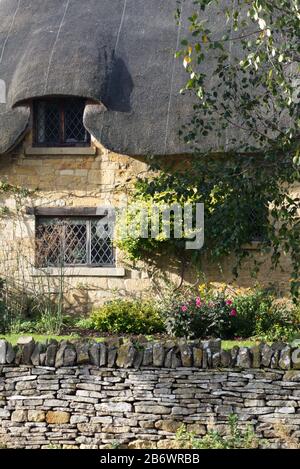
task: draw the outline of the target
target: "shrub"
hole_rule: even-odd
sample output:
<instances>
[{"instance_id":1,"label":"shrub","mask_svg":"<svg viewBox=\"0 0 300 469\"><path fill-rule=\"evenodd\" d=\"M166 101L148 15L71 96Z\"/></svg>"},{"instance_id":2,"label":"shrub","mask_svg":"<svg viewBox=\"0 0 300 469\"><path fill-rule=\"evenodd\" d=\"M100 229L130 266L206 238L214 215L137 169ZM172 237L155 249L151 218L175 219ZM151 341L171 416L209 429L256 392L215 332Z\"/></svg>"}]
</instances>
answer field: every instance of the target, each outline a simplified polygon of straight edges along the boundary
<instances>
[{"instance_id":1,"label":"shrub","mask_svg":"<svg viewBox=\"0 0 300 469\"><path fill-rule=\"evenodd\" d=\"M283 326L279 324L274 324L269 330L264 333L259 334L257 337L260 340L272 342L277 341L291 342L295 339L299 338L300 331L299 327L295 327L291 325L287 326Z\"/></svg>"},{"instance_id":2,"label":"shrub","mask_svg":"<svg viewBox=\"0 0 300 469\"><path fill-rule=\"evenodd\" d=\"M232 337L237 314L234 303L231 299L227 299L222 293L218 293L214 298L204 299L191 294L188 298L184 297L176 297L167 307L165 314L165 322L168 333L180 337L197 338L201 338L214 336L226 339Z\"/></svg>"},{"instance_id":3,"label":"shrub","mask_svg":"<svg viewBox=\"0 0 300 469\"><path fill-rule=\"evenodd\" d=\"M148 301L128 300L122 300L119 299L108 302L96 311L92 313L91 318L94 329L102 332L117 333L148 334L163 332L164 328L163 322L158 309L153 302Z\"/></svg>"},{"instance_id":4,"label":"shrub","mask_svg":"<svg viewBox=\"0 0 300 469\"><path fill-rule=\"evenodd\" d=\"M234 300L236 308L238 312L237 319L235 326L236 328L234 332L235 336L244 337L248 337L252 336L258 339L270 341L278 340L291 341L299 334L300 330L299 314L297 308L290 308L285 304L278 305L274 292L269 290L257 289L248 294L238 297Z\"/></svg>"},{"instance_id":5,"label":"shrub","mask_svg":"<svg viewBox=\"0 0 300 469\"><path fill-rule=\"evenodd\" d=\"M259 326L263 332L269 329L273 323L280 319L277 314L271 314L274 297L269 290L255 289L247 293L235 297L234 302L238 312L234 333L237 336L245 338L246 337L250 337L256 335L258 331Z\"/></svg>"},{"instance_id":6,"label":"shrub","mask_svg":"<svg viewBox=\"0 0 300 469\"><path fill-rule=\"evenodd\" d=\"M204 284L199 287L200 296L192 292L185 294L177 294L168 302L164 306L164 312L165 322L168 333L179 337L183 336L192 338L218 337L226 339L254 337L263 340L283 340L290 341L300 335L300 308L288 308L286 303L279 304L273 291L269 289L256 288L252 289L237 290L222 284L215 288L209 284Z\"/></svg>"}]
</instances>

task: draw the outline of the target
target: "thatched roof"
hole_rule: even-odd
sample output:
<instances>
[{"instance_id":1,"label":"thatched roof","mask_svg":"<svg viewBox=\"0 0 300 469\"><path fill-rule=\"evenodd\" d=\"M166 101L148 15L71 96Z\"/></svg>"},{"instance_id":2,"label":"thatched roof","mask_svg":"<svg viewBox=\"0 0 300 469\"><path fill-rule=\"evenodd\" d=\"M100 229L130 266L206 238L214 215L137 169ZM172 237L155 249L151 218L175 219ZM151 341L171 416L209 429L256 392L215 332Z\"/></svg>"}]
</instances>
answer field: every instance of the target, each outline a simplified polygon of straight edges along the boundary
<instances>
[{"instance_id":1,"label":"thatched roof","mask_svg":"<svg viewBox=\"0 0 300 469\"><path fill-rule=\"evenodd\" d=\"M84 124L91 134L106 147L116 152L132 155L161 154L176 154L187 151L177 135L181 125L188 121L193 112L191 100L178 93L188 78L181 61L173 57L182 37L188 34L188 17L194 9L193 0L183 2L182 25L178 28L174 16L178 0L1 0L0 5L0 79L5 80L7 87L7 104L0 104L0 153L6 152L18 141L28 124L30 115L28 107L20 107L33 98L52 95L68 95L89 98L100 105L86 106ZM225 140L212 135L206 145L213 143L216 149L225 144ZM216 15L213 26L219 34L225 27Z\"/></svg>"},{"instance_id":2,"label":"thatched roof","mask_svg":"<svg viewBox=\"0 0 300 469\"><path fill-rule=\"evenodd\" d=\"M48 95L72 95L90 98L105 105L108 111L102 113L103 107L91 106L85 112L85 124L89 131L107 147L117 152L132 154L173 154L181 151L178 135L181 119L190 112L190 106L178 92L187 78L180 60L174 60L174 52L178 43L178 30L174 16L177 0L21 0L1 0L0 5L0 79L7 81L7 105L0 104L0 153L7 151L18 139L28 124L29 110L18 106L25 100ZM191 6L193 0L187 0Z\"/></svg>"}]
</instances>

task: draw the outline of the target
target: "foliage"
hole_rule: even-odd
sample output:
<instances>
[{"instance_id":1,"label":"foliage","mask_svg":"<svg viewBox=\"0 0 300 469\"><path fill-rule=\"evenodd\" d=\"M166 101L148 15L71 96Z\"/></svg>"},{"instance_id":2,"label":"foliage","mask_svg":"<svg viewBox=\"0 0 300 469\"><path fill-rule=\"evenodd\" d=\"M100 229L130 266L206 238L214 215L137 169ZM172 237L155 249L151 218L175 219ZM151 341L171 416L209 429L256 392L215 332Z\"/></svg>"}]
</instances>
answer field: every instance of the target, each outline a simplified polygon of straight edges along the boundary
<instances>
[{"instance_id":1,"label":"foliage","mask_svg":"<svg viewBox=\"0 0 300 469\"><path fill-rule=\"evenodd\" d=\"M260 340L272 341L281 340L290 342L300 334L300 319L299 312L297 307L289 308L286 304L278 305L275 293L271 290L258 288L247 294L236 297L234 302L238 312L236 323L235 335L238 337L255 337Z\"/></svg>"},{"instance_id":2,"label":"foliage","mask_svg":"<svg viewBox=\"0 0 300 469\"><path fill-rule=\"evenodd\" d=\"M205 245L202 251L186 252L184 239L169 239L159 236L154 239L128 236L121 244L132 258L151 257L170 252L181 258L183 263L191 262L200 267L206 253L213 262L231 254L237 259L232 271L237 275L244 259L253 258L252 274L256 274L260 267L260 261L244 246L255 240L260 241L260 250L271 256L273 268L279 267L282 253L288 253L292 259L291 281L291 292L295 301L299 294L300 280L300 198L290 194L290 186L300 181L299 164L300 160L299 137L299 53L300 16L297 0L246 0L226 2L227 6L216 0L195 0L195 13L189 17L190 36L182 40L182 49L177 54L182 60L188 74L188 80L184 92L190 94L195 101L191 121L180 130L182 137L194 153L193 157L176 170L154 159L151 163L151 168L160 171L151 178L137 181L131 202L143 202L150 207L156 204L162 205L195 203L205 203ZM224 34L215 32L215 20L218 16L218 24L224 24ZM225 144L216 148L215 143L218 139ZM178 22L184 21L180 18L181 7L178 9ZM204 153L203 146L208 148Z\"/></svg>"},{"instance_id":3,"label":"foliage","mask_svg":"<svg viewBox=\"0 0 300 469\"><path fill-rule=\"evenodd\" d=\"M118 440L114 440L111 444L110 447L111 449L116 450L120 449L121 444Z\"/></svg>"},{"instance_id":4,"label":"foliage","mask_svg":"<svg viewBox=\"0 0 300 469\"><path fill-rule=\"evenodd\" d=\"M258 322L261 327L260 331L265 331L280 318L274 311L272 307L274 298L273 291L256 288L246 294L240 296L236 296L234 301L238 312L236 320L236 325L235 334L240 337L250 337L256 335Z\"/></svg>"},{"instance_id":5,"label":"foliage","mask_svg":"<svg viewBox=\"0 0 300 469\"><path fill-rule=\"evenodd\" d=\"M176 433L176 440L178 441L181 448L186 447L192 449L253 449L258 448L258 439L256 436L252 427L248 426L245 431L241 431L238 427L238 416L232 413L228 418L229 434L224 436L220 434L217 430L209 430L206 435L201 438L197 438L194 433L186 431L185 425L182 425Z\"/></svg>"},{"instance_id":6,"label":"foliage","mask_svg":"<svg viewBox=\"0 0 300 469\"><path fill-rule=\"evenodd\" d=\"M13 195L19 199L20 198L24 198L33 193L34 192L24 187L17 186L10 184L7 180L3 179L5 180L0 180L0 196L6 194Z\"/></svg>"},{"instance_id":7,"label":"foliage","mask_svg":"<svg viewBox=\"0 0 300 469\"><path fill-rule=\"evenodd\" d=\"M152 238L150 231L148 237L129 236L121 241L120 247L128 252L132 259L149 258L168 253L174 254L186 263L191 262L200 268L207 256L213 262L218 262L225 256L233 254L236 261L233 267L233 273L237 276L245 258L253 259L253 276L257 273L262 262L255 258L255 252L244 248L254 240L260 241L260 252L271 255L273 268L279 267L282 252L290 252L294 271L291 275L291 284L292 292L296 298L299 279L298 270L300 258L300 221L297 209L299 200L291 198L286 192L286 182L293 183L297 180L296 175L290 172L291 166L283 168L279 165L266 173L258 163L258 158L245 158L241 156L224 160L195 156L189 163L189 171L168 171L162 168L159 174L152 179L138 180L131 202L146 202L149 206L178 204L183 207L188 204L204 203L205 229L205 243L202 251L187 251L185 247L187 237L166 239L160 236ZM272 203L270 218L267 214L268 208ZM279 225L280 229L275 228Z\"/></svg>"},{"instance_id":8,"label":"foliage","mask_svg":"<svg viewBox=\"0 0 300 469\"><path fill-rule=\"evenodd\" d=\"M299 156L295 144L299 134L299 106L300 14L298 0L230 0L224 3L217 0L194 0L195 11L188 19L191 35L182 41L183 48L177 55L183 57L183 64L190 76L185 88L198 97L191 127L198 135L184 135L192 145L199 145L199 135L204 140L213 129L219 137L224 138L224 130L229 130L227 144L238 151L256 151L258 147L264 149L277 149L287 151L290 156ZM216 31L215 24L216 18L222 29ZM203 121L197 123L197 117ZM209 80L213 75L214 81ZM292 119L287 119L288 114Z\"/></svg>"},{"instance_id":9,"label":"foliage","mask_svg":"<svg viewBox=\"0 0 300 469\"><path fill-rule=\"evenodd\" d=\"M4 327L0 328L0 333L13 334L31 334L35 333L42 334L52 334L56 335L59 334L63 327L63 326L68 325L68 316L59 316L58 318L54 311L47 311L36 317L34 317L30 320L27 320L21 317L17 318L11 318L9 324Z\"/></svg>"},{"instance_id":10,"label":"foliage","mask_svg":"<svg viewBox=\"0 0 300 469\"><path fill-rule=\"evenodd\" d=\"M32 270L36 267L33 259L24 248L23 238L17 239L11 246L4 236L1 248L1 271L3 276L0 280L0 333L16 333L37 332L55 334L59 334L65 322L64 310L65 292L64 271L62 268L58 280L54 279L45 271L43 276L35 277L30 275ZM0 181L0 190L1 204L8 197L13 198L15 208L12 214L6 206L0 208L0 222L4 219L4 226L6 222L5 219L8 215L15 222L21 223L19 229L22 234L23 212L25 201L36 192L20 186L11 185L6 179Z\"/></svg>"},{"instance_id":11,"label":"foliage","mask_svg":"<svg viewBox=\"0 0 300 469\"><path fill-rule=\"evenodd\" d=\"M183 130L184 138L195 150L211 132L221 138L226 131L227 147L231 148L235 159L246 153L254 154L253 158L247 156L243 171L237 174L234 183L249 189L244 195L255 202L255 193L265 207L272 206L270 220L266 227L266 239L272 247L272 264L277 265L282 250L291 253L293 268L291 280L291 289L295 298L299 293L300 249L299 198L289 196L288 184L299 180L299 165L300 161L299 134L300 123L299 112L300 14L298 0L242 0L238 2L232 0L224 7L216 0L194 0L195 6L200 6L200 12L189 17L191 40L184 38L179 56L183 56L183 62L189 76L186 88L197 100L190 126ZM226 25L222 37L217 37L214 26L216 16ZM209 12L211 21L204 21L203 16ZM272 171L273 188L267 183ZM213 57L215 67L206 67ZM235 217L241 217L236 210ZM220 167L217 175L221 176ZM206 69L211 70L210 76Z\"/></svg>"},{"instance_id":12,"label":"foliage","mask_svg":"<svg viewBox=\"0 0 300 469\"><path fill-rule=\"evenodd\" d=\"M63 314L59 302L44 293L30 292L23 289L19 289L14 285L7 285L7 282L2 282L0 306L0 333L33 333L35 332L47 334L59 334L68 317Z\"/></svg>"},{"instance_id":13,"label":"foliage","mask_svg":"<svg viewBox=\"0 0 300 469\"><path fill-rule=\"evenodd\" d=\"M232 300L226 299L224 295L220 294L208 300L192 295L188 297L184 296L177 296L168 306L165 312L165 322L168 333L179 337L198 338L202 338L214 336L226 339L232 337L235 326L237 312L233 305Z\"/></svg>"},{"instance_id":14,"label":"foliage","mask_svg":"<svg viewBox=\"0 0 300 469\"><path fill-rule=\"evenodd\" d=\"M94 329L102 332L117 333L148 334L164 331L163 323L158 308L150 301L128 300L116 299L105 304L100 308L92 313L91 318Z\"/></svg>"},{"instance_id":15,"label":"foliage","mask_svg":"<svg viewBox=\"0 0 300 469\"><path fill-rule=\"evenodd\" d=\"M4 304L3 301L0 300L0 333L5 333L7 330L7 322L6 309Z\"/></svg>"},{"instance_id":16,"label":"foliage","mask_svg":"<svg viewBox=\"0 0 300 469\"><path fill-rule=\"evenodd\" d=\"M225 285L215 290L211 284L200 284L198 296L193 292L178 292L163 306L166 328L169 333L176 336L194 338L219 337L224 339L243 338L253 337L257 340L283 340L290 341L300 335L300 320L299 307L288 308L286 304L278 305L275 292L269 289L262 289L258 287L251 289L247 289L241 292Z\"/></svg>"},{"instance_id":17,"label":"foliage","mask_svg":"<svg viewBox=\"0 0 300 469\"><path fill-rule=\"evenodd\" d=\"M17 310L12 309L10 304L0 301L0 333L10 333L14 334L23 333L31 333L35 332L45 334L59 334L66 323L67 316L63 315L54 303L46 305L43 301L43 303L38 302L32 305L32 309L26 310L21 309Z\"/></svg>"},{"instance_id":18,"label":"foliage","mask_svg":"<svg viewBox=\"0 0 300 469\"><path fill-rule=\"evenodd\" d=\"M80 318L76 320L74 326L79 329L87 330L91 330L94 329L94 320L90 317L83 317L85 318Z\"/></svg>"},{"instance_id":19,"label":"foliage","mask_svg":"<svg viewBox=\"0 0 300 469\"><path fill-rule=\"evenodd\" d=\"M271 342L277 341L281 341L290 343L299 338L300 336L300 329L299 325L291 325L273 324L267 331L263 333L261 332L256 335L261 340Z\"/></svg>"}]
</instances>

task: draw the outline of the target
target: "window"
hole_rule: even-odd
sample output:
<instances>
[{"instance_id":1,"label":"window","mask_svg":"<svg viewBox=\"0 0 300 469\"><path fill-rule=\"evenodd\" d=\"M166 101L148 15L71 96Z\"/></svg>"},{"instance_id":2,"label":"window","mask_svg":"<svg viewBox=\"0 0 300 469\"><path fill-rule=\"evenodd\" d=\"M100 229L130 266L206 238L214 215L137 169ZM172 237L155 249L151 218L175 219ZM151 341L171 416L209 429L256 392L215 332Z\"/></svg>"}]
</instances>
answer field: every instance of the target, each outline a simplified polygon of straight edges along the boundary
<instances>
[{"instance_id":1,"label":"window","mask_svg":"<svg viewBox=\"0 0 300 469\"><path fill-rule=\"evenodd\" d=\"M246 202L242 205L240 205L240 216L237 218L236 223L240 224L240 229L245 239L246 243L254 244L265 243L268 237L267 234L267 229L269 212L267 203L260 200L254 200L254 199L250 202Z\"/></svg>"},{"instance_id":2,"label":"window","mask_svg":"<svg viewBox=\"0 0 300 469\"><path fill-rule=\"evenodd\" d=\"M106 267L115 265L114 255L114 251L112 243L112 226L106 223L103 217L82 218L74 217L38 217L36 225L36 261L37 267L60 267L77 266Z\"/></svg>"},{"instance_id":3,"label":"window","mask_svg":"<svg viewBox=\"0 0 300 469\"><path fill-rule=\"evenodd\" d=\"M33 103L33 118L34 122L33 137L33 144L36 146L88 146L90 143L90 135L84 127L83 122L83 116L85 105L85 100L74 98L54 99L37 100Z\"/></svg>"},{"instance_id":4,"label":"window","mask_svg":"<svg viewBox=\"0 0 300 469\"><path fill-rule=\"evenodd\" d=\"M251 242L264 242L266 239L266 226L268 214L268 210L263 206L252 207L252 208L249 214L250 227L250 231L249 236Z\"/></svg>"}]
</instances>

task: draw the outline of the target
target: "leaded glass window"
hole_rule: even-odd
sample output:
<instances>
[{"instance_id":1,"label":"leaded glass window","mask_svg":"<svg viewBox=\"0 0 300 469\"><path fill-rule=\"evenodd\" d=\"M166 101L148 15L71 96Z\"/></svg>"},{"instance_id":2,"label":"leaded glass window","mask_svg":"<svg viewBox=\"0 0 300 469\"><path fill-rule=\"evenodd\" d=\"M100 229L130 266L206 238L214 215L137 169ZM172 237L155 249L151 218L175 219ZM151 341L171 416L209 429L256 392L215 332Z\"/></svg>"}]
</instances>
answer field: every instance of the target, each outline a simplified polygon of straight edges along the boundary
<instances>
[{"instance_id":1,"label":"leaded glass window","mask_svg":"<svg viewBox=\"0 0 300 469\"><path fill-rule=\"evenodd\" d=\"M34 124L34 145L39 146L86 146L90 144L90 136L83 124L83 117L85 105L85 101L81 99L73 98L58 99L54 98L35 101L33 106Z\"/></svg>"},{"instance_id":2,"label":"leaded glass window","mask_svg":"<svg viewBox=\"0 0 300 469\"><path fill-rule=\"evenodd\" d=\"M69 217L42 217L37 219L36 230L36 262L38 267L86 266L114 266L115 262L113 245L112 241L113 233L113 227L102 217L85 218Z\"/></svg>"}]
</instances>

